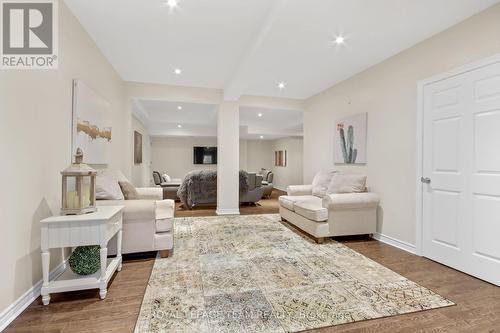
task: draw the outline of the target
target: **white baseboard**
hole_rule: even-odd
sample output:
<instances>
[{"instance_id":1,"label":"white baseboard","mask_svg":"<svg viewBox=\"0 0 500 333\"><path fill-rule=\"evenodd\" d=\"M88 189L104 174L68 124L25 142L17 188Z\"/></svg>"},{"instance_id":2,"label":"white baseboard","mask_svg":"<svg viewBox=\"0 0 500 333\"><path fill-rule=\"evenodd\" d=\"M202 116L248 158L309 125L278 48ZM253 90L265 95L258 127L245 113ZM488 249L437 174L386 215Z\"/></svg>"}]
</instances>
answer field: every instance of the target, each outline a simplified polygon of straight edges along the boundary
<instances>
[{"instance_id":1,"label":"white baseboard","mask_svg":"<svg viewBox=\"0 0 500 333\"><path fill-rule=\"evenodd\" d=\"M231 209L221 209L217 208L216 210L216 214L219 215L240 215L240 213L239 208Z\"/></svg>"},{"instance_id":2,"label":"white baseboard","mask_svg":"<svg viewBox=\"0 0 500 333\"><path fill-rule=\"evenodd\" d=\"M2 331L18 316L34 301L40 296L41 288L44 281L40 280L0 314L0 332ZM66 268L66 260L61 262L57 267L50 272L49 279L54 279L59 275L63 273Z\"/></svg>"},{"instance_id":3,"label":"white baseboard","mask_svg":"<svg viewBox=\"0 0 500 333\"><path fill-rule=\"evenodd\" d=\"M373 233L373 238L379 241L398 248L413 254L416 254L416 246L389 236L384 235L380 233Z\"/></svg>"}]
</instances>

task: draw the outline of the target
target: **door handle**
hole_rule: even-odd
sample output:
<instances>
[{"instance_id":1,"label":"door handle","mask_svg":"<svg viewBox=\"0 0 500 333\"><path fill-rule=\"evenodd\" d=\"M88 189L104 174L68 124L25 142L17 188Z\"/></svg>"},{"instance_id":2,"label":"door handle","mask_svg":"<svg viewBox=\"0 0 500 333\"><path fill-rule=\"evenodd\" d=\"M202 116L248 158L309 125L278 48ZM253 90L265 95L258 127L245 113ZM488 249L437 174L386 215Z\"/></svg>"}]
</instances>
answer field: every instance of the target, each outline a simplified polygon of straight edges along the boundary
<instances>
[{"instance_id":1,"label":"door handle","mask_svg":"<svg viewBox=\"0 0 500 333\"><path fill-rule=\"evenodd\" d=\"M431 183L431 179L427 177L423 178L425 177L421 177L421 179L420 179L422 183L429 184Z\"/></svg>"}]
</instances>

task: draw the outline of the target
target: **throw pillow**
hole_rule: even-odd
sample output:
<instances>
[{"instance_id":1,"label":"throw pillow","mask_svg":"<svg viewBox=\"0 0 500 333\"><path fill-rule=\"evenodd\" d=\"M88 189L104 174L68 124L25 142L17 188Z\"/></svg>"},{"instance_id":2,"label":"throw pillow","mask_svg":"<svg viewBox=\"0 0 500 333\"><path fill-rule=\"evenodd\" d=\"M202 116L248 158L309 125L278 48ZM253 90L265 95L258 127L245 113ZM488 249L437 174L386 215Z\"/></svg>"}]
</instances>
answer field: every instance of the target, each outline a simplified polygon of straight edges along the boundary
<instances>
[{"instance_id":1,"label":"throw pillow","mask_svg":"<svg viewBox=\"0 0 500 333\"><path fill-rule=\"evenodd\" d=\"M358 193L366 191L366 182L367 176L363 175L351 174L337 174L333 176L333 177L328 187L328 193Z\"/></svg>"},{"instance_id":2,"label":"throw pillow","mask_svg":"<svg viewBox=\"0 0 500 333\"><path fill-rule=\"evenodd\" d=\"M98 172L96 179L96 200L123 200L124 198L123 194L117 181L110 173L104 172Z\"/></svg>"},{"instance_id":3,"label":"throw pillow","mask_svg":"<svg viewBox=\"0 0 500 333\"><path fill-rule=\"evenodd\" d=\"M312 194L315 196L322 198L326 195L327 190L333 176L336 172L337 171L332 170L329 170L325 171L321 171L316 174L313 179L312 186Z\"/></svg>"},{"instance_id":4,"label":"throw pillow","mask_svg":"<svg viewBox=\"0 0 500 333\"><path fill-rule=\"evenodd\" d=\"M171 178L168 174L164 173L162 176L163 182L171 182Z\"/></svg>"},{"instance_id":5,"label":"throw pillow","mask_svg":"<svg viewBox=\"0 0 500 333\"><path fill-rule=\"evenodd\" d=\"M136 189L133 185L126 181L122 181L118 183L123 193L125 200L137 200L140 198Z\"/></svg>"}]
</instances>

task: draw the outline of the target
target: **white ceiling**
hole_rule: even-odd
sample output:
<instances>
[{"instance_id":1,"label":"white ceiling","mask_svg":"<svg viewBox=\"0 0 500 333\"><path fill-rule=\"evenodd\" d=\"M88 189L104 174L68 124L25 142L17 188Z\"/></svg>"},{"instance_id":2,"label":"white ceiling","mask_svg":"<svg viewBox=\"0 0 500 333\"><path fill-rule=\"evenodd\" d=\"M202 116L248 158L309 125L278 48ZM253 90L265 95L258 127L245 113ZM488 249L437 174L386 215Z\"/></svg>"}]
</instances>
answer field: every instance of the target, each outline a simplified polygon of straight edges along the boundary
<instances>
[{"instance_id":1,"label":"white ceiling","mask_svg":"<svg viewBox=\"0 0 500 333\"><path fill-rule=\"evenodd\" d=\"M240 107L240 137L247 139L259 139L261 135L265 139L274 139L293 136L303 136L303 111L291 110L268 109L253 107ZM257 116L261 113L261 117Z\"/></svg>"},{"instance_id":2,"label":"white ceiling","mask_svg":"<svg viewBox=\"0 0 500 333\"><path fill-rule=\"evenodd\" d=\"M64 0L124 80L133 81L225 89L227 99L236 99L242 94L282 97L307 98L441 31L494 4L500 0L263 0L179 0L179 7L171 11L163 5L166 0ZM339 47L332 43L334 36L341 33L347 37L346 45ZM288 87L281 91L276 87L278 81L285 81ZM176 76L172 72L175 67L183 69L182 75Z\"/></svg>"},{"instance_id":3,"label":"white ceiling","mask_svg":"<svg viewBox=\"0 0 500 333\"><path fill-rule=\"evenodd\" d=\"M212 137L217 136L217 110L215 105L194 103L186 103L156 100L134 99L133 113L148 129L151 136L199 136ZM302 136L303 116L303 111L271 109L252 107L240 107L240 139L259 139L270 140L284 137L297 136ZM181 111L177 108L181 106Z\"/></svg>"}]
</instances>

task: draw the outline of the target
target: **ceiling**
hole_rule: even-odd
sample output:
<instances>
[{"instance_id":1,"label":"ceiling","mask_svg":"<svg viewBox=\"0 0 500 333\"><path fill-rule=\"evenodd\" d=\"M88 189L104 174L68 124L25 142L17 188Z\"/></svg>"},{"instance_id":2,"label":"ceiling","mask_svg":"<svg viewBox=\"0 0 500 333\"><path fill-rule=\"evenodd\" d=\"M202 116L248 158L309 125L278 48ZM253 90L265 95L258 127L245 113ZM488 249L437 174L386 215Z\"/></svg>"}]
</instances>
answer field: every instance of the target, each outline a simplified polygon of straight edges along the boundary
<instances>
[{"instance_id":1,"label":"ceiling","mask_svg":"<svg viewBox=\"0 0 500 333\"><path fill-rule=\"evenodd\" d=\"M151 136L192 136L213 137L217 136L217 106L209 104L176 102L157 100L135 99L133 105L133 113L147 128ZM245 139L273 140L279 138L294 136L302 136L303 116L303 111L273 109L241 106L240 111L240 138Z\"/></svg>"},{"instance_id":2,"label":"ceiling","mask_svg":"<svg viewBox=\"0 0 500 333\"><path fill-rule=\"evenodd\" d=\"M131 81L224 89L226 99L235 100L242 95L285 97L303 99L311 96L449 27L498 2L499 0L269 0L178 0L178 7L171 9L164 5L165 0L64 0L123 79ZM347 39L344 45L335 45L334 38L341 33ZM277 89L277 82L286 81L286 89ZM182 75L173 74L174 67L182 69Z\"/></svg>"}]
</instances>

